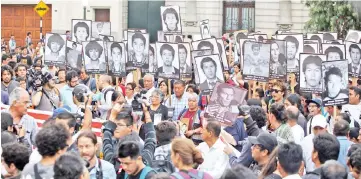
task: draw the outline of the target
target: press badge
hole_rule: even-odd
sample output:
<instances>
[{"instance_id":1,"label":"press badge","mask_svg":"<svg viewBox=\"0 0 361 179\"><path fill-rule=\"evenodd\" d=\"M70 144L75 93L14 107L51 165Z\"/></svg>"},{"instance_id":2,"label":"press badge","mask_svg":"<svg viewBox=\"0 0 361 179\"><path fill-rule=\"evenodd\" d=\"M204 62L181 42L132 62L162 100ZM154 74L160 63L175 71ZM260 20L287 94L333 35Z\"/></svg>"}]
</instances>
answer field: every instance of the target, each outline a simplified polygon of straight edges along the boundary
<instances>
[{"instance_id":1,"label":"press badge","mask_svg":"<svg viewBox=\"0 0 361 179\"><path fill-rule=\"evenodd\" d=\"M156 125L160 123L162 118L162 114L161 113L158 113L154 114L154 125Z\"/></svg>"}]
</instances>

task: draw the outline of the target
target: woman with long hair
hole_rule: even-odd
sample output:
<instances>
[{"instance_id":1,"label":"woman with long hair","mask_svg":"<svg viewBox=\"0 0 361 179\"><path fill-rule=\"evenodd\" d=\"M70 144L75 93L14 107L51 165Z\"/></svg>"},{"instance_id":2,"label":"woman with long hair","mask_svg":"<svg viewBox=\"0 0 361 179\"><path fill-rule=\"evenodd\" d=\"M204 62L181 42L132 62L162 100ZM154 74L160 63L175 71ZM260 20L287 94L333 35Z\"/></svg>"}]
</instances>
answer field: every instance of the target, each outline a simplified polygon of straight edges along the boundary
<instances>
[{"instance_id":1,"label":"woman with long hair","mask_svg":"<svg viewBox=\"0 0 361 179\"><path fill-rule=\"evenodd\" d=\"M269 157L268 163L264 166L259 177L259 179L280 179L282 178L280 174L277 170L277 157L278 147L276 147L272 152Z\"/></svg>"},{"instance_id":2,"label":"woman with long hair","mask_svg":"<svg viewBox=\"0 0 361 179\"><path fill-rule=\"evenodd\" d=\"M159 83L159 89L163 92L164 96L164 100L163 100L162 104L166 104L165 103L168 99L170 95L169 91L168 90L168 85L167 80L161 80Z\"/></svg>"},{"instance_id":3,"label":"woman with long hair","mask_svg":"<svg viewBox=\"0 0 361 179\"><path fill-rule=\"evenodd\" d=\"M286 62L286 58L283 53L282 55L279 50L279 45L274 41L271 45L271 52L270 71L271 74L280 75L286 75L286 68L287 70Z\"/></svg>"},{"instance_id":4,"label":"woman with long hair","mask_svg":"<svg viewBox=\"0 0 361 179\"><path fill-rule=\"evenodd\" d=\"M184 178L195 178L208 179L212 179L212 177L207 173L194 169L194 165L203 163L204 160L201 153L195 146L192 140L183 138L177 138L172 141L171 152L171 158L174 165L179 171L180 172L175 172L171 174L171 178L173 179ZM197 177L192 177L195 176Z\"/></svg>"}]
</instances>

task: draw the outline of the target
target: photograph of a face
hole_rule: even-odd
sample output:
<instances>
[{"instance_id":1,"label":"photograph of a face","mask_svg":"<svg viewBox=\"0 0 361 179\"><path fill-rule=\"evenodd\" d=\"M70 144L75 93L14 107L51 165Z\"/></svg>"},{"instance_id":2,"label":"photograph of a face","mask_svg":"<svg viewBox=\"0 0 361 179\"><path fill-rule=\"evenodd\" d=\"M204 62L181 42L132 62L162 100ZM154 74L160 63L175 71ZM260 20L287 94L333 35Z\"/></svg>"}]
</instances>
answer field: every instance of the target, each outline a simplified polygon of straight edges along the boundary
<instances>
[{"instance_id":1,"label":"photograph of a face","mask_svg":"<svg viewBox=\"0 0 361 179\"><path fill-rule=\"evenodd\" d=\"M255 34L253 35L255 40L255 41L259 42L263 42L264 40L268 39L268 38L267 34Z\"/></svg>"},{"instance_id":2,"label":"photograph of a face","mask_svg":"<svg viewBox=\"0 0 361 179\"><path fill-rule=\"evenodd\" d=\"M305 92L320 93L322 92L322 62L327 60L326 59L326 55L320 54L313 54L301 53L300 56L300 88L301 92Z\"/></svg>"},{"instance_id":3,"label":"photograph of a face","mask_svg":"<svg viewBox=\"0 0 361 179\"><path fill-rule=\"evenodd\" d=\"M200 28L200 32L203 40L204 39L211 38L209 23L209 19L205 19L207 20L203 20L199 22Z\"/></svg>"},{"instance_id":4,"label":"photograph of a face","mask_svg":"<svg viewBox=\"0 0 361 179\"><path fill-rule=\"evenodd\" d=\"M210 49L212 50L212 54L219 54L219 51L216 39L215 38L211 38L209 39L205 39L197 41L192 41L191 43L194 50L203 50Z\"/></svg>"},{"instance_id":5,"label":"photograph of a face","mask_svg":"<svg viewBox=\"0 0 361 179\"><path fill-rule=\"evenodd\" d=\"M66 65L72 69L82 69L82 45L72 41L67 41L66 44Z\"/></svg>"},{"instance_id":6,"label":"photograph of a face","mask_svg":"<svg viewBox=\"0 0 361 179\"><path fill-rule=\"evenodd\" d=\"M347 41L345 42L346 50L346 58L348 61L348 70L350 77L357 78L360 76L361 68L360 64L361 58L361 44L359 44L352 42Z\"/></svg>"},{"instance_id":7,"label":"photograph of a face","mask_svg":"<svg viewBox=\"0 0 361 179\"><path fill-rule=\"evenodd\" d=\"M360 43L361 37L361 31L355 30L349 30L347 35L345 39L345 41L353 42L356 43Z\"/></svg>"},{"instance_id":8,"label":"photograph of a face","mask_svg":"<svg viewBox=\"0 0 361 179\"><path fill-rule=\"evenodd\" d=\"M183 41L183 36L181 35L173 35L172 38L173 38L173 42L176 43L182 43Z\"/></svg>"},{"instance_id":9,"label":"photograph of a face","mask_svg":"<svg viewBox=\"0 0 361 179\"><path fill-rule=\"evenodd\" d=\"M223 66L224 70L228 70L229 69L228 60L226 56L226 54L223 40L220 38L218 38L216 39L219 52Z\"/></svg>"},{"instance_id":10,"label":"photograph of a face","mask_svg":"<svg viewBox=\"0 0 361 179\"><path fill-rule=\"evenodd\" d=\"M149 54L148 52L149 60L149 67L148 71L143 71L147 73L153 74L153 75L157 73L158 69L157 55L156 50L155 44L150 44L149 49Z\"/></svg>"},{"instance_id":11,"label":"photograph of a face","mask_svg":"<svg viewBox=\"0 0 361 179\"><path fill-rule=\"evenodd\" d=\"M180 79L180 74L179 65L180 67L179 60L179 53L178 55L179 49L178 44L174 43L166 43L156 42L157 57L158 65L158 74L157 76L161 78L174 79Z\"/></svg>"},{"instance_id":12,"label":"photograph of a face","mask_svg":"<svg viewBox=\"0 0 361 179\"><path fill-rule=\"evenodd\" d=\"M191 56L192 64L194 72L195 80L196 84L200 84L200 80L198 70L196 67L195 57L207 55L211 55L212 54L212 50L208 49L209 50L192 50L191 52Z\"/></svg>"},{"instance_id":13,"label":"photograph of a face","mask_svg":"<svg viewBox=\"0 0 361 179\"><path fill-rule=\"evenodd\" d=\"M332 41L337 40L337 32L322 32L323 36L323 42L326 43L326 41Z\"/></svg>"},{"instance_id":14,"label":"photograph of a face","mask_svg":"<svg viewBox=\"0 0 361 179\"><path fill-rule=\"evenodd\" d=\"M253 42L247 41L243 44L244 50L244 62L243 73L244 79L249 80L254 80L258 81L267 82L269 77L269 70L271 54L271 44L259 42Z\"/></svg>"},{"instance_id":15,"label":"photograph of a face","mask_svg":"<svg viewBox=\"0 0 361 179\"><path fill-rule=\"evenodd\" d=\"M304 48L303 53L310 53L314 54L319 52L319 43L307 42L309 43L304 43Z\"/></svg>"},{"instance_id":16,"label":"photograph of a face","mask_svg":"<svg viewBox=\"0 0 361 179\"><path fill-rule=\"evenodd\" d=\"M235 42L232 43L233 47L235 47L234 54L234 62L238 62L239 64L242 60L242 56L241 58L243 52L242 51L242 47L240 46L241 42L241 39L248 39L252 41L255 41L255 38L254 37L248 38L245 32L236 32L235 35ZM241 63L242 65L243 63L243 62Z\"/></svg>"},{"instance_id":17,"label":"photograph of a face","mask_svg":"<svg viewBox=\"0 0 361 179\"><path fill-rule=\"evenodd\" d=\"M91 36L92 32L91 26L92 22L91 20L84 20L76 19L72 19L72 41L74 41L80 44L82 44L82 42L89 41L90 41Z\"/></svg>"},{"instance_id":18,"label":"photograph of a face","mask_svg":"<svg viewBox=\"0 0 361 179\"><path fill-rule=\"evenodd\" d=\"M85 69L87 73L92 74L105 74L107 69L107 65L106 58L105 54L106 52L103 41L90 41L88 42L84 42L82 43L83 47L83 56Z\"/></svg>"},{"instance_id":19,"label":"photograph of a face","mask_svg":"<svg viewBox=\"0 0 361 179\"><path fill-rule=\"evenodd\" d=\"M322 67L323 79L324 77L323 84L323 88L322 99L324 106L330 106L348 104L349 102L349 92L347 86L348 88L348 70L347 66L348 66L347 60L341 60L337 61L329 61L323 62Z\"/></svg>"},{"instance_id":20,"label":"photograph of a face","mask_svg":"<svg viewBox=\"0 0 361 179\"><path fill-rule=\"evenodd\" d=\"M127 29L123 30L123 41L126 40L128 40L128 32L136 32L147 33L147 30L145 29Z\"/></svg>"},{"instance_id":21,"label":"photograph of a face","mask_svg":"<svg viewBox=\"0 0 361 179\"><path fill-rule=\"evenodd\" d=\"M96 39L100 39L99 38L100 33L102 35L111 36L111 22L100 22L92 21L92 37Z\"/></svg>"},{"instance_id":22,"label":"photograph of a face","mask_svg":"<svg viewBox=\"0 0 361 179\"><path fill-rule=\"evenodd\" d=\"M180 65L180 68L179 68L181 75L181 79L184 80L190 80L192 77L192 71L193 73L192 66L190 50L190 44L186 42L184 43L178 43L178 53Z\"/></svg>"},{"instance_id":23,"label":"photograph of a face","mask_svg":"<svg viewBox=\"0 0 361 179\"><path fill-rule=\"evenodd\" d=\"M282 40L272 40L270 41L271 47L271 55L270 62L269 67L270 65L269 72L269 79L286 79L287 71L287 62L285 54L286 50L286 42Z\"/></svg>"},{"instance_id":24,"label":"photograph of a face","mask_svg":"<svg viewBox=\"0 0 361 179\"><path fill-rule=\"evenodd\" d=\"M120 76L121 77L126 76L126 67L125 69L126 62L125 55L126 57L125 44L121 42L107 42L108 48L108 52L107 50L108 56L108 64L109 74L116 76Z\"/></svg>"},{"instance_id":25,"label":"photograph of a face","mask_svg":"<svg viewBox=\"0 0 361 179\"><path fill-rule=\"evenodd\" d=\"M303 48L304 44L303 39L303 34L279 34L281 35L276 35L276 39L283 40L287 41L286 42L286 47L287 53L286 51L287 65L287 72L290 73L297 73L299 69L299 54L304 51Z\"/></svg>"},{"instance_id":26,"label":"photograph of a face","mask_svg":"<svg viewBox=\"0 0 361 179\"><path fill-rule=\"evenodd\" d=\"M126 66L127 70L133 70L137 68L146 69L150 68L149 67L148 52L149 54L149 34L144 34L140 32L128 32L128 59L127 64Z\"/></svg>"},{"instance_id":27,"label":"photograph of a face","mask_svg":"<svg viewBox=\"0 0 361 179\"><path fill-rule=\"evenodd\" d=\"M54 33L47 33L45 37L46 38L45 55L44 63L47 65L64 66L65 64L65 60L66 40L66 34L62 35Z\"/></svg>"},{"instance_id":28,"label":"photograph of a face","mask_svg":"<svg viewBox=\"0 0 361 179\"><path fill-rule=\"evenodd\" d=\"M223 124L229 126L233 125L238 115L239 111L237 106L243 103L247 94L247 90L235 87L226 83L223 83L217 82L211 95L210 101L205 111L204 117L209 118L214 118Z\"/></svg>"},{"instance_id":29,"label":"photograph of a face","mask_svg":"<svg viewBox=\"0 0 361 179\"><path fill-rule=\"evenodd\" d=\"M325 36L321 33L308 33L307 35L307 39L316 40L317 40L319 44L322 44L323 42L323 36ZM318 53L317 51L316 53Z\"/></svg>"},{"instance_id":30,"label":"photograph of a face","mask_svg":"<svg viewBox=\"0 0 361 179\"><path fill-rule=\"evenodd\" d=\"M105 42L107 42L114 41L114 37L112 36L104 35L100 34L99 36L98 34L99 38L97 39L102 40Z\"/></svg>"},{"instance_id":31,"label":"photograph of a face","mask_svg":"<svg viewBox=\"0 0 361 179\"><path fill-rule=\"evenodd\" d=\"M206 93L212 91L215 86L216 82L224 82L223 71L220 58L218 54L213 54L211 55L201 56L195 57L196 67L198 71L200 80L200 82L199 86L202 91Z\"/></svg>"},{"instance_id":32,"label":"photograph of a face","mask_svg":"<svg viewBox=\"0 0 361 179\"><path fill-rule=\"evenodd\" d=\"M162 28L164 33L172 34L177 33L182 33L181 19L180 14L180 7L178 6L161 6L161 10Z\"/></svg>"},{"instance_id":33,"label":"photograph of a face","mask_svg":"<svg viewBox=\"0 0 361 179\"><path fill-rule=\"evenodd\" d=\"M346 49L344 44L335 44L323 43L322 46L322 53L326 55L326 61L344 60L346 56Z\"/></svg>"},{"instance_id":34,"label":"photograph of a face","mask_svg":"<svg viewBox=\"0 0 361 179\"><path fill-rule=\"evenodd\" d=\"M238 61L234 61L239 63L241 64L241 68L243 71L244 65L244 56L243 52L244 50L244 46L243 46L246 41L255 42L257 41L253 38L247 38L245 39L240 39L236 48ZM241 52L241 54L238 54L238 52Z\"/></svg>"}]
</instances>

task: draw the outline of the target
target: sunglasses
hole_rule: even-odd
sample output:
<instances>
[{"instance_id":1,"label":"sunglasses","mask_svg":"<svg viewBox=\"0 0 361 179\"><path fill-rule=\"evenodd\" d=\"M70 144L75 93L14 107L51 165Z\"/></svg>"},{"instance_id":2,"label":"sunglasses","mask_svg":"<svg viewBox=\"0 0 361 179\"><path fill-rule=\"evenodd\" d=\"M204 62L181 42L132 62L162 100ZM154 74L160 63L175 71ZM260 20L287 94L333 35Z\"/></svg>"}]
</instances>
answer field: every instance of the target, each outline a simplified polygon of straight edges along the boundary
<instances>
[{"instance_id":1,"label":"sunglasses","mask_svg":"<svg viewBox=\"0 0 361 179\"><path fill-rule=\"evenodd\" d=\"M270 91L271 93L274 92L278 93L282 91L281 90L275 89L271 89Z\"/></svg>"}]
</instances>

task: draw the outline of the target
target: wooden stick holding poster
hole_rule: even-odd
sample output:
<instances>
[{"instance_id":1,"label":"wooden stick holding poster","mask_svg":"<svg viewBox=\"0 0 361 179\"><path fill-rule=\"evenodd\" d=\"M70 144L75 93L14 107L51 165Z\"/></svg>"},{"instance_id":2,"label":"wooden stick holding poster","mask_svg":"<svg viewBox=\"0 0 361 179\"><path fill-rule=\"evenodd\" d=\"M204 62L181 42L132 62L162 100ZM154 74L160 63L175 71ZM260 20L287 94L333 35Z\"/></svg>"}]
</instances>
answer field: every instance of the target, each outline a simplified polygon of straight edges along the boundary
<instances>
[{"instance_id":1,"label":"wooden stick holding poster","mask_svg":"<svg viewBox=\"0 0 361 179\"><path fill-rule=\"evenodd\" d=\"M168 86L169 96L170 94L169 99L169 106L173 105L172 104L172 100L171 91L171 80L170 79L166 80L168 81Z\"/></svg>"}]
</instances>

